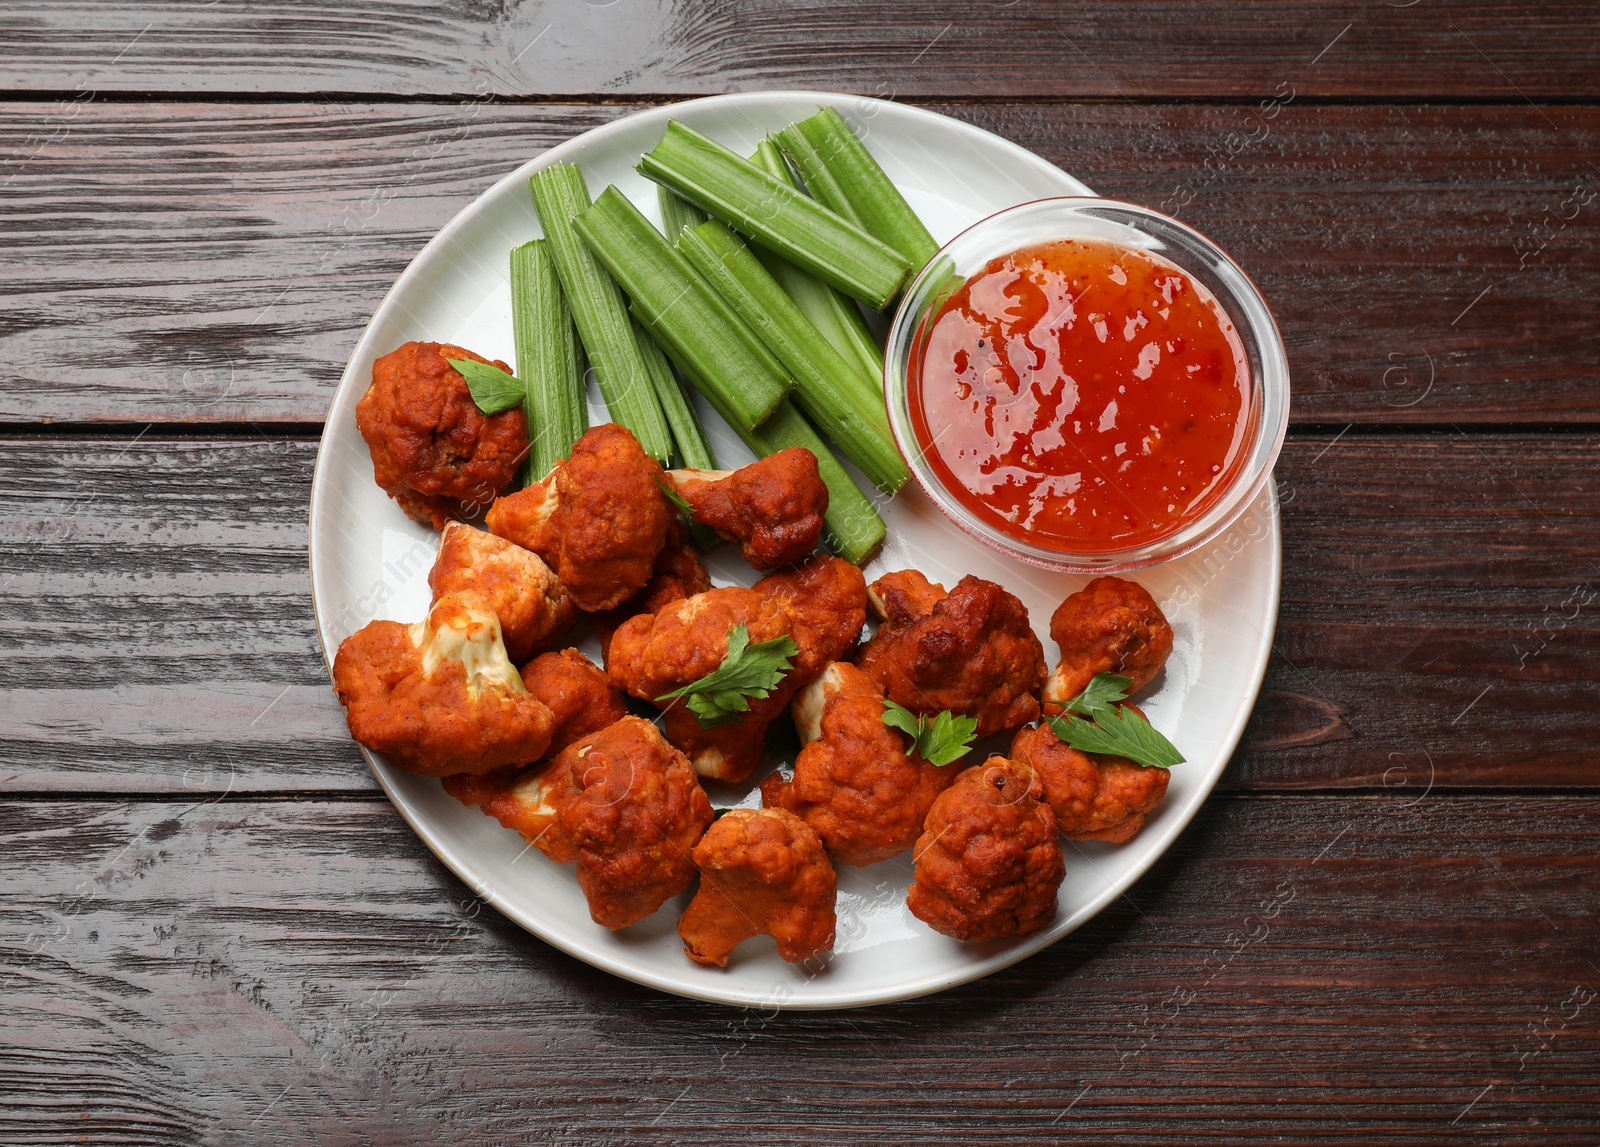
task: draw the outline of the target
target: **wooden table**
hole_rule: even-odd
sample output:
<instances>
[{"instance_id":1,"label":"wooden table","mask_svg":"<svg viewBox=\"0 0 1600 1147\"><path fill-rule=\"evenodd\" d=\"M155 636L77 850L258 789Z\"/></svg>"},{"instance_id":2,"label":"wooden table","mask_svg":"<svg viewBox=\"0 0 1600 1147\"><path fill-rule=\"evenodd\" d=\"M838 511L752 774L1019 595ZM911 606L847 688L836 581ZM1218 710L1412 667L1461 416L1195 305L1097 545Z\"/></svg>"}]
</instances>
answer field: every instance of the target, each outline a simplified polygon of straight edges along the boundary
<instances>
[{"instance_id":1,"label":"wooden table","mask_svg":"<svg viewBox=\"0 0 1600 1147\"><path fill-rule=\"evenodd\" d=\"M0 634L0 945L0 1142L162 1143L1586 1143L1600 1142L1600 304L1600 13L1591 2L1162 3L608 2L11 0L0 15L0 293ZM1294 421L1277 475L1284 502L1284 598L1266 694L1223 784L1161 863L1093 924L1006 972L928 1000L830 1015L728 1010L643 990L563 956L488 910L422 846L375 787L345 731L315 646L303 530L319 423L353 342L383 292L423 242L471 197L537 151L642 106L707 92L826 87L922 104L1020 141L1107 193L1178 212L1234 253L1274 305L1292 356Z\"/></svg>"}]
</instances>

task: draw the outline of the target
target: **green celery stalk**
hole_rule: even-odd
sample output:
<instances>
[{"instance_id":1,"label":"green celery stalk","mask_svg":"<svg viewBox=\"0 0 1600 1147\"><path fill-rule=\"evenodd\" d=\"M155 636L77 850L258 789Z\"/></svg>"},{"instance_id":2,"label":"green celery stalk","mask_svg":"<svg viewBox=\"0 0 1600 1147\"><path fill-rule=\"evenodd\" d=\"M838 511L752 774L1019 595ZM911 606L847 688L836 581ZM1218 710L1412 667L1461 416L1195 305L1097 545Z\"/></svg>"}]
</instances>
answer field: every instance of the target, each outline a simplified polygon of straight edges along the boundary
<instances>
[{"instance_id":1,"label":"green celery stalk","mask_svg":"<svg viewBox=\"0 0 1600 1147\"><path fill-rule=\"evenodd\" d=\"M641 355L645 362L662 409L671 428L676 448L676 458L682 460L683 464L698 469L716 469L717 465L703 428L689 399L660 348L641 324L635 320L633 324Z\"/></svg>"},{"instance_id":2,"label":"green celery stalk","mask_svg":"<svg viewBox=\"0 0 1600 1147\"><path fill-rule=\"evenodd\" d=\"M547 240L540 238L514 248L510 251L510 279L517 374L525 383L524 411L527 419L530 447L524 485L543 479L558 462L569 455L573 444L587 430L587 411L576 335Z\"/></svg>"},{"instance_id":3,"label":"green celery stalk","mask_svg":"<svg viewBox=\"0 0 1600 1147\"><path fill-rule=\"evenodd\" d=\"M530 177L530 190L571 312L611 416L635 434L645 452L663 462L671 459L672 437L635 339L620 290L575 230L574 219L591 205L582 172L572 164L556 164Z\"/></svg>"},{"instance_id":4,"label":"green celery stalk","mask_svg":"<svg viewBox=\"0 0 1600 1147\"><path fill-rule=\"evenodd\" d=\"M836 109L830 106L778 133L778 143L799 170L809 192L827 207L850 220L903 256L915 270L920 270L938 250L937 243L874 158Z\"/></svg>"},{"instance_id":5,"label":"green celery stalk","mask_svg":"<svg viewBox=\"0 0 1600 1147\"><path fill-rule=\"evenodd\" d=\"M873 389L881 396L884 355L855 302L798 267L764 249L756 248L757 257L811 322L845 358L855 363L872 382ZM795 186L793 176L776 142L769 137L759 145L752 161L776 178Z\"/></svg>"},{"instance_id":6,"label":"green celery stalk","mask_svg":"<svg viewBox=\"0 0 1600 1147\"><path fill-rule=\"evenodd\" d=\"M633 324L639 344L668 421L672 428L677 449L676 460L685 466L700 470L718 470L718 464L703 427L684 386L675 375L663 352L641 322L635 319ZM691 518L688 523L691 540L700 551L709 551L722 541L715 530Z\"/></svg>"},{"instance_id":7,"label":"green celery stalk","mask_svg":"<svg viewBox=\"0 0 1600 1147\"><path fill-rule=\"evenodd\" d=\"M810 450L817 459L819 474L829 491L829 504L824 516L824 543L828 549L852 564L862 565L875 553L886 535L886 526L874 505L844 469L820 437L789 400L782 402L761 426L751 431L742 428L719 398L715 390L705 385L691 367L684 367L687 376L757 456L763 459L787 447L800 446Z\"/></svg>"},{"instance_id":8,"label":"green celery stalk","mask_svg":"<svg viewBox=\"0 0 1600 1147\"><path fill-rule=\"evenodd\" d=\"M813 425L821 429L884 493L893 493L910 478L889 428L880 389L861 376L814 327L740 238L719 221L712 220L681 232L677 246L693 266L763 340L795 379L793 399Z\"/></svg>"},{"instance_id":9,"label":"green celery stalk","mask_svg":"<svg viewBox=\"0 0 1600 1147\"><path fill-rule=\"evenodd\" d=\"M665 186L657 185L658 204L662 220L662 231L669 242L673 242L684 227L692 227L706 221L708 216L697 207L682 198Z\"/></svg>"},{"instance_id":10,"label":"green celery stalk","mask_svg":"<svg viewBox=\"0 0 1600 1147\"><path fill-rule=\"evenodd\" d=\"M880 311L901 291L911 271L909 262L892 249L842 217L719 144L675 120L670 121L663 139L640 159L638 170L652 181L664 185L743 234L862 302Z\"/></svg>"},{"instance_id":11,"label":"green celery stalk","mask_svg":"<svg viewBox=\"0 0 1600 1147\"><path fill-rule=\"evenodd\" d=\"M761 341L703 281L640 211L614 187L608 187L576 221L576 227L593 253L627 293L647 330L708 396L714 395L719 409L736 429L748 431L761 424L784 399L793 383L787 372Z\"/></svg>"}]
</instances>

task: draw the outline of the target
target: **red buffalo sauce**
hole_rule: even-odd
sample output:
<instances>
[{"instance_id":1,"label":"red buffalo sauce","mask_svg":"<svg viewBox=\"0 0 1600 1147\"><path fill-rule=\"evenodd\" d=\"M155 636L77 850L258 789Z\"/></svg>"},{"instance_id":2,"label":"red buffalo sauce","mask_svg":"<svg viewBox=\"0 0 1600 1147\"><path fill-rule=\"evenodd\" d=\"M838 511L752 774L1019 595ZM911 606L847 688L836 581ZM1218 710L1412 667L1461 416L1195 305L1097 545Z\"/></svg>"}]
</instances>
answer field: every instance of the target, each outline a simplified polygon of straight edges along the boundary
<instances>
[{"instance_id":1,"label":"red buffalo sauce","mask_svg":"<svg viewBox=\"0 0 1600 1147\"><path fill-rule=\"evenodd\" d=\"M1229 483L1245 453L1249 367L1240 337L1212 297L1183 271L1159 256L1097 240L1045 242L994 260L966 281L929 320L908 376L912 433L950 495L1000 532L1036 545L1067 552L1102 552L1139 546L1167 536L1202 514Z\"/></svg>"}]
</instances>

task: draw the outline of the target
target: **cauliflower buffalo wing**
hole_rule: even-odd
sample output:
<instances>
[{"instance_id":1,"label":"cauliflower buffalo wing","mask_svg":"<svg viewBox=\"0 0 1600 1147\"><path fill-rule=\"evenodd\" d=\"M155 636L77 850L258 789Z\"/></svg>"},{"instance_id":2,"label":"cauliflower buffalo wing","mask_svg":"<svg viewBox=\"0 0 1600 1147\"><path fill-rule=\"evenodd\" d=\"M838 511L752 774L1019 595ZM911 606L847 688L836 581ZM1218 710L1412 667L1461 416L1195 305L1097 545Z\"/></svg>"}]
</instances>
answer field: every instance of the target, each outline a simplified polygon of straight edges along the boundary
<instances>
[{"instance_id":1,"label":"cauliflower buffalo wing","mask_svg":"<svg viewBox=\"0 0 1600 1147\"><path fill-rule=\"evenodd\" d=\"M551 709L529 693L506 655L496 614L478 594L468 591L445 594L436 601L425 620L409 627L393 621L375 621L342 642L334 663L335 689L345 708L351 733L362 745L384 754L398 767L423 776L475 773L539 760L548 748L553 722Z\"/></svg>"},{"instance_id":2,"label":"cauliflower buffalo wing","mask_svg":"<svg viewBox=\"0 0 1600 1147\"><path fill-rule=\"evenodd\" d=\"M629 714L624 699L605 673L578 650L570 649L546 653L536 658L522 669L522 679L530 694L548 706L554 715L548 756L555 756L573 742L598 731Z\"/></svg>"},{"instance_id":3,"label":"cauliflower buffalo wing","mask_svg":"<svg viewBox=\"0 0 1600 1147\"><path fill-rule=\"evenodd\" d=\"M801 561L817 547L828 502L828 491L819 474L815 454L802 447L790 447L733 471L675 470L667 475L679 493L689 504L696 520L714 529L721 537L738 544L745 559L755 568L764 570Z\"/></svg>"},{"instance_id":4,"label":"cauliflower buffalo wing","mask_svg":"<svg viewBox=\"0 0 1600 1147\"><path fill-rule=\"evenodd\" d=\"M1143 587L1134 582L1110 576L1094 579L1082 590L1066 598L1051 617L1050 633L1061 650L1061 659L1045 685L1043 696L1045 713L1057 716L1097 673L1108 672L1132 678L1129 694L1143 688L1160 672L1173 648L1173 630L1155 601Z\"/></svg>"},{"instance_id":5,"label":"cauliflower buffalo wing","mask_svg":"<svg viewBox=\"0 0 1600 1147\"><path fill-rule=\"evenodd\" d=\"M536 554L494 535L457 521L446 524L428 581L436 601L446 593L469 589L480 594L498 616L507 654L514 663L524 663L542 643L568 629L578 612L553 572Z\"/></svg>"},{"instance_id":6,"label":"cauliflower buffalo wing","mask_svg":"<svg viewBox=\"0 0 1600 1147\"><path fill-rule=\"evenodd\" d=\"M961 770L958 763L940 767L907 755L904 735L883 723L883 691L873 679L847 663L835 662L795 697L793 706L803 737L814 720L818 735L803 747L794 763L793 779L787 783L775 772L760 785L764 806L793 812L814 829L833 858L841 864L865 866L893 857L913 846L936 797L951 785Z\"/></svg>"},{"instance_id":7,"label":"cauliflower buffalo wing","mask_svg":"<svg viewBox=\"0 0 1600 1147\"><path fill-rule=\"evenodd\" d=\"M712 583L695 547L690 543L681 518L675 518L666 543L653 564L651 578L641 590L617 608L589 614L590 624L601 647L602 663L609 665L611 640L617 628L630 618L643 614L651 614L668 605L711 589Z\"/></svg>"},{"instance_id":8,"label":"cauliflower buffalo wing","mask_svg":"<svg viewBox=\"0 0 1600 1147\"><path fill-rule=\"evenodd\" d=\"M1071 839L1091 839L1120 844L1135 835L1166 793L1170 775L1166 768L1143 766L1119 757L1084 753L1062 742L1050 728L1043 725L1018 731L1009 750L1013 759L1032 768L1040 779L1060 832Z\"/></svg>"},{"instance_id":9,"label":"cauliflower buffalo wing","mask_svg":"<svg viewBox=\"0 0 1600 1147\"><path fill-rule=\"evenodd\" d=\"M725 586L668 605L654 614L636 616L622 625L612 637L608 670L615 682L633 696L652 702L717 670L726 658L730 632L739 624L746 626L750 646L787 636L798 646L789 671L766 698L749 697L747 712L728 722L707 728L681 698L665 706L666 737L686 753L699 775L734 783L743 781L761 760L767 725L785 709L794 693L818 674L823 665L815 635L794 617L781 599L746 588Z\"/></svg>"},{"instance_id":10,"label":"cauliflower buffalo wing","mask_svg":"<svg viewBox=\"0 0 1600 1147\"><path fill-rule=\"evenodd\" d=\"M666 900L688 889L696 871L690 855L713 817L711 806L685 756L665 741L652 723L630 715L569 745L542 771L522 781L501 806L486 805L484 810L514 827L556 863L576 863L579 882L595 922L616 931L654 913Z\"/></svg>"},{"instance_id":11,"label":"cauliflower buffalo wing","mask_svg":"<svg viewBox=\"0 0 1600 1147\"><path fill-rule=\"evenodd\" d=\"M517 407L488 417L479 411L464 379L445 359L491 361L449 344L410 342L374 361L372 384L356 407L357 425L370 450L376 480L409 517L440 530L452 517L471 517L500 493L515 475L529 445L524 413ZM497 361L491 364L509 372L509 367Z\"/></svg>"},{"instance_id":12,"label":"cauliflower buffalo wing","mask_svg":"<svg viewBox=\"0 0 1600 1147\"><path fill-rule=\"evenodd\" d=\"M579 609L589 612L612 609L645 587L676 512L662 491L663 471L625 427L612 423L591 428L575 443L571 455L541 481L494 502L485 520L490 531L537 554L551 566Z\"/></svg>"},{"instance_id":13,"label":"cauliflower buffalo wing","mask_svg":"<svg viewBox=\"0 0 1600 1147\"><path fill-rule=\"evenodd\" d=\"M914 878L907 895L908 910L939 932L962 941L979 941L1033 933L1051 921L1056 913L1058 889L1065 875L1052 809L1045 803L1040 779L1028 766L998 756L965 771L931 806L923 833L914 846Z\"/></svg>"},{"instance_id":14,"label":"cauliflower buffalo wing","mask_svg":"<svg viewBox=\"0 0 1600 1147\"><path fill-rule=\"evenodd\" d=\"M700 886L677 926L688 956L696 962L726 967L730 953L744 941L760 934L775 938L779 955L788 962L802 961L832 950L835 933L836 876L816 832L789 812L775 809L735 809L720 817L694 847L693 859L701 874Z\"/></svg>"},{"instance_id":15,"label":"cauliflower buffalo wing","mask_svg":"<svg viewBox=\"0 0 1600 1147\"><path fill-rule=\"evenodd\" d=\"M869 600L884 622L855 659L857 665L882 685L888 698L917 714L933 715L943 710L976 718L980 737L1031 722L1039 716L1037 693L1046 675L1042 647L1030 626L1025 605L995 583L967 575L948 593L915 570L905 570L880 577L869 589Z\"/></svg>"},{"instance_id":16,"label":"cauliflower buffalo wing","mask_svg":"<svg viewBox=\"0 0 1600 1147\"><path fill-rule=\"evenodd\" d=\"M819 654L825 661L843 660L852 653L866 620L866 583L859 568L837 557L818 555L797 566L776 572L757 581L751 588L782 600L797 619L813 631L818 640Z\"/></svg>"}]
</instances>

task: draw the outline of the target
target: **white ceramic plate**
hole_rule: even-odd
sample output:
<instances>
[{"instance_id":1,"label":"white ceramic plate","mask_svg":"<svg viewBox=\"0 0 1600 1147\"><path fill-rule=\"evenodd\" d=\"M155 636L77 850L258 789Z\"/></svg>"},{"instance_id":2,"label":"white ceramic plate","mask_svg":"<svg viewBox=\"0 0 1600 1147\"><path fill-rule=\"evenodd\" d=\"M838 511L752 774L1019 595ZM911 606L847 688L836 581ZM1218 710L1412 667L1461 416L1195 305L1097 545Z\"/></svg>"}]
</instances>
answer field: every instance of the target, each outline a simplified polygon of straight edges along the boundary
<instances>
[{"instance_id":1,"label":"white ceramic plate","mask_svg":"<svg viewBox=\"0 0 1600 1147\"><path fill-rule=\"evenodd\" d=\"M500 824L446 796L437 782L406 774L367 754L380 784L427 845L476 892L524 928L588 963L669 992L737 1005L808 1008L847 1007L919 996L981 977L1037 951L1083 924L1129 887L1166 849L1209 793L1237 744L1262 680L1277 613L1280 559L1276 499L1269 491L1208 551L1136 575L1161 603L1176 631L1175 650L1156 689L1140 701L1151 719L1189 758L1173 770L1168 796L1139 835L1127 844L1066 843L1067 873L1054 926L1024 939L965 946L932 931L906 911L903 900L911 869L909 854L866 869L844 868L839 873L837 946L831 959L800 967L785 964L764 937L739 948L725 971L687 960L674 930L681 902L616 935L591 922L572 869L555 866ZM593 194L612 182L657 220L655 188L632 169L639 156L657 142L672 116L748 155L763 135L830 103L865 131L869 147L940 242L996 210L1034 198L1091 193L1082 183L1015 144L947 117L893 103L821 93L755 93L701 99L634 114L558 146L512 172L460 213L414 259L379 306L353 353L334 399L317 459L309 520L312 585L320 639L329 660L343 639L375 617L411 622L425 613L435 534L407 519L374 482L371 461L353 414L376 357L413 338L460 344L488 357L513 362L507 249L541 233L525 184L530 173L561 160L581 164ZM889 541L866 575L913 566L947 585L970 573L998 581L1025 601L1042 636L1055 605L1087 579L1048 574L992 553L954 527L910 486L885 508ZM739 465L752 457L715 414L700 409L721 463ZM707 563L717 584L750 584L755 574L725 546ZM714 805L759 804L753 783L744 787L711 786Z\"/></svg>"}]
</instances>

